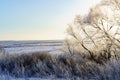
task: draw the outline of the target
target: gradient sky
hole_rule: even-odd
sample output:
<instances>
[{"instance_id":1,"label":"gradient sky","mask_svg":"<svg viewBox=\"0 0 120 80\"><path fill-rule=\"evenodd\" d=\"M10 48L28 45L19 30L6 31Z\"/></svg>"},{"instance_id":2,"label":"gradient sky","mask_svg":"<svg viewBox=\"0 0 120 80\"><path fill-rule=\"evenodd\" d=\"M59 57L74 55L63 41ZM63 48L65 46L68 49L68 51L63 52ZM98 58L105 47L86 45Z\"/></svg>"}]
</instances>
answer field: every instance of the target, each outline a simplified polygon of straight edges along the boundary
<instances>
[{"instance_id":1,"label":"gradient sky","mask_svg":"<svg viewBox=\"0 0 120 80\"><path fill-rule=\"evenodd\" d=\"M37 40L60 39L64 39L65 35L65 31L68 26L66 25L72 22L76 14L84 14L88 12L88 9L101 0L0 0L0 40Z\"/></svg>"}]
</instances>

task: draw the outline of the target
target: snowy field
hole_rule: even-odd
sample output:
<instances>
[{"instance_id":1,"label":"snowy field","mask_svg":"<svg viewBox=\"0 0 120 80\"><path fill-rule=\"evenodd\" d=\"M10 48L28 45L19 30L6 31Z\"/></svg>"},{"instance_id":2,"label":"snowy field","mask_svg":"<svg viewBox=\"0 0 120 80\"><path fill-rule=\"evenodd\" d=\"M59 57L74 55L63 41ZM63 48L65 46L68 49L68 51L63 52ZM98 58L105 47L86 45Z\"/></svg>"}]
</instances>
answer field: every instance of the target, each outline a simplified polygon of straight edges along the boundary
<instances>
[{"instance_id":1,"label":"snowy field","mask_svg":"<svg viewBox=\"0 0 120 80\"><path fill-rule=\"evenodd\" d=\"M11 54L27 54L35 52L47 52L51 53L60 54L61 53L60 49L61 49L63 43L61 42L63 41L57 41L53 40L55 41L0 41L0 47L1 45L4 49L6 53ZM34 78L23 79L25 78L14 78L9 76L1 75L0 76L0 80L53 80L49 78L46 79ZM65 80L63 79L57 79L60 80Z\"/></svg>"},{"instance_id":2,"label":"snowy field","mask_svg":"<svg viewBox=\"0 0 120 80\"><path fill-rule=\"evenodd\" d=\"M32 53L35 52L42 52L57 53L61 53L60 48L61 50L62 43L63 45L62 41L58 41L52 40L54 41L50 40L52 41L47 40L49 41L0 41L0 46L4 47L6 53L13 54L11 53L18 54Z\"/></svg>"},{"instance_id":3,"label":"snowy field","mask_svg":"<svg viewBox=\"0 0 120 80\"><path fill-rule=\"evenodd\" d=\"M59 78L55 79L49 78L44 79L42 78L43 79L39 78L14 78L9 76L1 75L0 76L0 80L67 80L62 78L61 79Z\"/></svg>"}]
</instances>

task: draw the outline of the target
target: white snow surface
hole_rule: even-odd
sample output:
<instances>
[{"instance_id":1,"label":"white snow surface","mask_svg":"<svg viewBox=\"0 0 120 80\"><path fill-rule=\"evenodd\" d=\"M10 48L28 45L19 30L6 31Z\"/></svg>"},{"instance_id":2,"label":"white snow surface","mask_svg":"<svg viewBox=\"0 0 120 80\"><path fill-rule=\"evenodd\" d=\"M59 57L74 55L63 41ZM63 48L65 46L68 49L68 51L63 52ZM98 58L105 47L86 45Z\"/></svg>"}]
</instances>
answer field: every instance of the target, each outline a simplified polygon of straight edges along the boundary
<instances>
[{"instance_id":1,"label":"white snow surface","mask_svg":"<svg viewBox=\"0 0 120 80\"><path fill-rule=\"evenodd\" d=\"M6 53L11 54L27 54L35 52L47 52L51 53L60 54L63 52L60 50L63 44L63 42L62 41L58 41L52 40L54 41L0 41L0 47L1 45L4 49ZM6 75L1 75L0 73L0 80L54 80L50 78L43 79L39 78L14 78L10 76ZM64 79L54 79L57 80L66 80Z\"/></svg>"},{"instance_id":2,"label":"white snow surface","mask_svg":"<svg viewBox=\"0 0 120 80\"><path fill-rule=\"evenodd\" d=\"M38 52L42 52L57 53L62 53L60 50L62 46L63 42L62 44L62 41L53 40L50 40L46 41L0 41L0 46L4 47L5 52L11 54L22 54L29 53Z\"/></svg>"},{"instance_id":3,"label":"white snow surface","mask_svg":"<svg viewBox=\"0 0 120 80\"><path fill-rule=\"evenodd\" d=\"M0 75L0 80L67 80L62 78L61 79L59 78L55 79L51 78L33 78L35 77L31 78L15 78L8 75Z\"/></svg>"}]
</instances>

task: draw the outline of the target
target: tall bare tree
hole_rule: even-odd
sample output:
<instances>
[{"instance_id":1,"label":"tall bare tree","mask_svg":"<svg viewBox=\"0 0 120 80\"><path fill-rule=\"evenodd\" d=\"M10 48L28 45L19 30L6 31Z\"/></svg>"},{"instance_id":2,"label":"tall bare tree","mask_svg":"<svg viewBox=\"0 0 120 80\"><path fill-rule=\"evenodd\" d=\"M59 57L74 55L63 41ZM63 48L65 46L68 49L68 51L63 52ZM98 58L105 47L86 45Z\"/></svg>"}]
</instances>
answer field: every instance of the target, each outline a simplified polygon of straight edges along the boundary
<instances>
[{"instance_id":1,"label":"tall bare tree","mask_svg":"<svg viewBox=\"0 0 120 80\"><path fill-rule=\"evenodd\" d=\"M76 50L78 52L84 57L94 61L98 63L100 63L104 61L107 61L114 57L115 58L119 57L118 56L120 45L120 1L118 0L102 0L101 2L94 7L90 9L90 11L87 15L83 16L77 15L73 23L68 27L67 31L69 35L69 39L67 41L71 42L70 43L68 46L72 45L73 48L74 46L74 54Z\"/></svg>"}]
</instances>

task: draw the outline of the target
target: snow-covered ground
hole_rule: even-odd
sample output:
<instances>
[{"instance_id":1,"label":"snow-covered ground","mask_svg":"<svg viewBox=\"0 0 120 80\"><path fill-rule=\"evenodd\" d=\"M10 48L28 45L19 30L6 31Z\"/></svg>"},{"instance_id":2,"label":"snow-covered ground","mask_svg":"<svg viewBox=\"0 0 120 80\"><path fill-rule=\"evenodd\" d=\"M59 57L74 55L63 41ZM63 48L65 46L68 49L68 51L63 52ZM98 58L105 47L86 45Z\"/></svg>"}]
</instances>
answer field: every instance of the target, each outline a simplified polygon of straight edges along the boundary
<instances>
[{"instance_id":1,"label":"snow-covered ground","mask_svg":"<svg viewBox=\"0 0 120 80\"><path fill-rule=\"evenodd\" d=\"M62 78L61 79L59 78L55 79L51 78L45 78L47 79L43 78L15 78L8 76L4 75L0 75L0 80L67 80Z\"/></svg>"},{"instance_id":2,"label":"snow-covered ground","mask_svg":"<svg viewBox=\"0 0 120 80\"><path fill-rule=\"evenodd\" d=\"M36 52L45 52L54 53L57 54L55 53L59 54L62 53L60 50L63 44L62 41L0 41L0 47L1 45L4 49L6 53L13 54L24 54ZM9 76L1 75L0 76L0 80L53 80L50 78L43 79L37 78L27 78L29 79L21 78L14 78ZM59 80L65 80L63 79L56 79Z\"/></svg>"},{"instance_id":3,"label":"snow-covered ground","mask_svg":"<svg viewBox=\"0 0 120 80\"><path fill-rule=\"evenodd\" d=\"M63 41L0 41L0 46L4 47L6 53L10 53L11 55L11 53L22 54L36 52L42 52L57 53L61 53L60 49L63 43L61 42Z\"/></svg>"}]
</instances>

